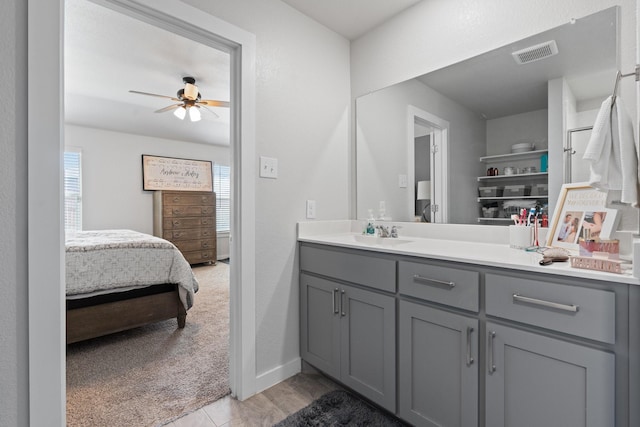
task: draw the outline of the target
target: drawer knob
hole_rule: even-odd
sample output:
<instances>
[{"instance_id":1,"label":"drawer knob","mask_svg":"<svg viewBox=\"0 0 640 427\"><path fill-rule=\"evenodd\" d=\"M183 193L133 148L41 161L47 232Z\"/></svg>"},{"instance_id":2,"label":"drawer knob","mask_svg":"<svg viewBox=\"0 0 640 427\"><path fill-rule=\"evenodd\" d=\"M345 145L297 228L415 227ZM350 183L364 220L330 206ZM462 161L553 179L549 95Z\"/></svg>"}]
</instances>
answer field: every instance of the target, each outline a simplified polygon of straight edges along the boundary
<instances>
[{"instance_id":1,"label":"drawer knob","mask_svg":"<svg viewBox=\"0 0 640 427\"><path fill-rule=\"evenodd\" d=\"M181 213L181 209L174 209L173 212L175 214L179 214Z\"/></svg>"},{"instance_id":2,"label":"drawer knob","mask_svg":"<svg viewBox=\"0 0 640 427\"><path fill-rule=\"evenodd\" d=\"M571 304L565 304L549 301L528 297L520 295L516 293L512 295L513 301L518 302L560 310L575 313L579 312L579 306Z\"/></svg>"},{"instance_id":3,"label":"drawer knob","mask_svg":"<svg viewBox=\"0 0 640 427\"><path fill-rule=\"evenodd\" d=\"M451 289L455 287L455 282L447 281L443 281L435 279L429 278L419 275L417 275L417 274L413 276L414 280L417 281L430 285L441 286L448 287L446 288Z\"/></svg>"},{"instance_id":4,"label":"drawer knob","mask_svg":"<svg viewBox=\"0 0 640 427\"><path fill-rule=\"evenodd\" d=\"M180 225L180 221L178 220L174 221L173 220L173 224L174 226L178 226Z\"/></svg>"},{"instance_id":5,"label":"drawer knob","mask_svg":"<svg viewBox=\"0 0 640 427\"><path fill-rule=\"evenodd\" d=\"M202 256L204 258L208 258L209 256L209 254L207 253L203 253Z\"/></svg>"},{"instance_id":6,"label":"drawer knob","mask_svg":"<svg viewBox=\"0 0 640 427\"><path fill-rule=\"evenodd\" d=\"M209 243L207 242L203 242L202 245L203 248L207 248L209 247Z\"/></svg>"}]
</instances>

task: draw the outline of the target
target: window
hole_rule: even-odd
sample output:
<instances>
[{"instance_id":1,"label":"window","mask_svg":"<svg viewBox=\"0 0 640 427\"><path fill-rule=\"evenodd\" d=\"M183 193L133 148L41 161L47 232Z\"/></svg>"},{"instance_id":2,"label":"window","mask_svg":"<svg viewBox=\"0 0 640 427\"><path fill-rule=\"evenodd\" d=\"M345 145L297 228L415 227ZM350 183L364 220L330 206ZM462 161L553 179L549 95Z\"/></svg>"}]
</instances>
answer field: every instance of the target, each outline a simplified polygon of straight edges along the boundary
<instances>
[{"instance_id":1,"label":"window","mask_svg":"<svg viewBox=\"0 0 640 427\"><path fill-rule=\"evenodd\" d=\"M64 192L65 196L64 203L64 215L65 231L80 231L82 228L82 205L81 182L81 153L78 151L64 151Z\"/></svg>"},{"instance_id":2,"label":"window","mask_svg":"<svg viewBox=\"0 0 640 427\"><path fill-rule=\"evenodd\" d=\"M230 232L230 167L222 165L214 164L213 168L214 174L214 190L216 194L216 228L217 232Z\"/></svg>"}]
</instances>

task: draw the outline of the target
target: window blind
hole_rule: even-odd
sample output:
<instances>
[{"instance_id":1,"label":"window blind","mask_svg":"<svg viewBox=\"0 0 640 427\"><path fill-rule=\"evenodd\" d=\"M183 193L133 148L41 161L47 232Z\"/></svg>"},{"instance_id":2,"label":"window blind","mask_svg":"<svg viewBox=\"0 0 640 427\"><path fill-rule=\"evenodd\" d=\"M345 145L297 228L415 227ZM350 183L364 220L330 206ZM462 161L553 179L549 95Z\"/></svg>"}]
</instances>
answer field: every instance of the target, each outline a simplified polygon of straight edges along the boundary
<instances>
[{"instance_id":1,"label":"window blind","mask_svg":"<svg viewBox=\"0 0 640 427\"><path fill-rule=\"evenodd\" d=\"M231 208L230 203L230 167L218 164L214 164L214 190L216 194L216 228L217 232L230 232L230 213Z\"/></svg>"},{"instance_id":2,"label":"window blind","mask_svg":"<svg viewBox=\"0 0 640 427\"><path fill-rule=\"evenodd\" d=\"M64 152L64 217L65 231L80 231L82 228L82 203L81 180L81 152Z\"/></svg>"}]
</instances>

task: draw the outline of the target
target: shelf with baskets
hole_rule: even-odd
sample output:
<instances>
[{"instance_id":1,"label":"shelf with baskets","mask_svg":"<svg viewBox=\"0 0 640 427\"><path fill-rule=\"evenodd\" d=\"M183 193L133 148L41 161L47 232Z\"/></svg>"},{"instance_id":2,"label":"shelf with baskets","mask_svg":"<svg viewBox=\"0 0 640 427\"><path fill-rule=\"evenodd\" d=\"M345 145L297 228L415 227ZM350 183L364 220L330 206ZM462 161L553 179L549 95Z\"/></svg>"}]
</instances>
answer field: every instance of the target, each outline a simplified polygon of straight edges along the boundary
<instances>
[{"instance_id":1,"label":"shelf with baskets","mask_svg":"<svg viewBox=\"0 0 640 427\"><path fill-rule=\"evenodd\" d=\"M548 154L548 149L523 152L480 157L480 162L488 164L487 176L477 176L479 212L478 222L497 225L504 225L510 222L511 213L518 213L520 208L545 207L548 202L548 173L540 158ZM538 165L544 172L538 172Z\"/></svg>"}]
</instances>

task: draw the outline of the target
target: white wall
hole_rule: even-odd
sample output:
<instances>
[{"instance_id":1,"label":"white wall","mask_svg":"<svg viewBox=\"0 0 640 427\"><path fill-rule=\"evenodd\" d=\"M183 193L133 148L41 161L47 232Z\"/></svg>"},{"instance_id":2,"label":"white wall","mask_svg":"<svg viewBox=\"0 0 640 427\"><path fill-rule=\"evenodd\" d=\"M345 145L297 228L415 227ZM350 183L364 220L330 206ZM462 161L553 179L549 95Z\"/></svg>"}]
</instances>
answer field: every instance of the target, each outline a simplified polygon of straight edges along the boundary
<instances>
[{"instance_id":1,"label":"white wall","mask_svg":"<svg viewBox=\"0 0 640 427\"><path fill-rule=\"evenodd\" d=\"M28 353L27 266L25 261L27 257L27 107L24 101L27 91L27 57L26 52L27 2L15 0L3 3L0 18L0 55L3 59L0 68L0 162L0 226L3 231L0 247L0 322L2 329L0 336L0 424L8 426L28 426Z\"/></svg>"},{"instance_id":2,"label":"white wall","mask_svg":"<svg viewBox=\"0 0 640 427\"><path fill-rule=\"evenodd\" d=\"M82 155L83 229L87 230L102 229L130 229L149 234L153 234L152 192L142 190L142 154L202 160L207 160L224 165L229 165L229 148L224 146L208 145L143 136L72 125L65 125L65 146L80 148Z\"/></svg>"},{"instance_id":3,"label":"white wall","mask_svg":"<svg viewBox=\"0 0 640 427\"><path fill-rule=\"evenodd\" d=\"M278 158L278 179L256 179L256 314L258 387L269 385L271 378L277 378L279 367L299 365L299 319L296 222L305 219L305 200L316 200L318 220L348 218L349 110L349 41L301 14L279 0L186 0L188 4L195 6L256 35L257 70L256 95L256 155Z\"/></svg>"},{"instance_id":4,"label":"white wall","mask_svg":"<svg viewBox=\"0 0 640 427\"><path fill-rule=\"evenodd\" d=\"M530 142L535 143L536 150L546 149L548 145L547 141L548 115L547 109L543 109L489 120L486 123L486 156L511 153L511 145L521 142Z\"/></svg>"},{"instance_id":5,"label":"white wall","mask_svg":"<svg viewBox=\"0 0 640 427\"><path fill-rule=\"evenodd\" d=\"M455 189L455 197L450 199L450 222L455 223L477 222L477 176L481 169L478 158L485 154L485 122L474 113L440 94L417 80L410 80L358 98L357 105L358 119L356 133L358 155L357 164L357 218L366 219L369 207L377 214L379 201L384 200L386 204L386 212L395 221L413 221L413 207L407 206L408 192L414 192L414 187L400 188L398 184L398 174L408 174L407 124L408 106L412 105L449 122L449 157L458 160L449 164L450 177L450 188Z\"/></svg>"}]
</instances>

